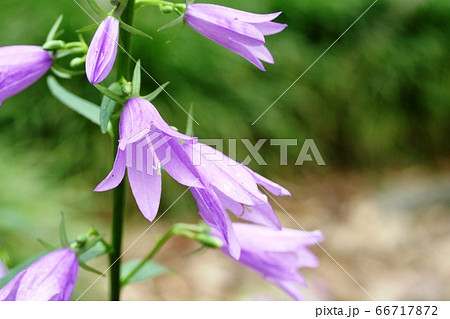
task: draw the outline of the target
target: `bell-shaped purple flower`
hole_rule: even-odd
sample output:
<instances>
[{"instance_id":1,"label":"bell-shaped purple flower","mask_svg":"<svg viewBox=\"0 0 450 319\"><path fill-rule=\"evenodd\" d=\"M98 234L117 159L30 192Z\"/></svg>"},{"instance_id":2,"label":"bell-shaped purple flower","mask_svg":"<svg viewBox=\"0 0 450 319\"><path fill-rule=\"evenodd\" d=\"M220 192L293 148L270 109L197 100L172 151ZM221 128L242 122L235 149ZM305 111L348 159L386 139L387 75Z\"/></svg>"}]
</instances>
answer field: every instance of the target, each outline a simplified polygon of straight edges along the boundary
<instances>
[{"instance_id":1,"label":"bell-shaped purple flower","mask_svg":"<svg viewBox=\"0 0 450 319\"><path fill-rule=\"evenodd\" d=\"M86 59L86 74L88 79L91 84L97 84L103 81L108 76L112 69L117 55L118 42L119 38L119 20L109 15L99 26L95 34L89 47Z\"/></svg>"},{"instance_id":2,"label":"bell-shaped purple flower","mask_svg":"<svg viewBox=\"0 0 450 319\"><path fill-rule=\"evenodd\" d=\"M52 58L50 53L44 50L39 46L30 46L23 45L19 46L12 46L0 47L0 106L4 100L20 92L30 86L45 74L50 68L52 64Z\"/></svg>"},{"instance_id":3,"label":"bell-shaped purple flower","mask_svg":"<svg viewBox=\"0 0 450 319\"><path fill-rule=\"evenodd\" d=\"M113 168L109 175L95 188L97 192L110 190L120 184L127 169L129 182L138 207L146 218L153 221L158 211L161 194L161 168L163 167L175 180L184 185L203 188L189 158L182 148L181 140L184 144L194 143L196 139L180 133L172 128L163 120L154 106L146 100L141 98L131 98L126 103L120 118L119 146Z\"/></svg>"},{"instance_id":4,"label":"bell-shaped purple flower","mask_svg":"<svg viewBox=\"0 0 450 319\"><path fill-rule=\"evenodd\" d=\"M78 272L78 260L75 252L67 248L62 248L46 255L18 274L7 284L0 290L0 301L66 301L70 300L76 280Z\"/></svg>"},{"instance_id":5,"label":"bell-shaped purple flower","mask_svg":"<svg viewBox=\"0 0 450 319\"><path fill-rule=\"evenodd\" d=\"M235 161L213 148L202 143L182 144L197 171L204 188L200 190L191 189L199 207L199 213L209 225L220 230L225 240L230 247L230 251L236 259L239 255L239 246L235 240L230 220L227 211L231 212L237 217L250 222L261 224L276 230L281 229L281 225L270 204L266 195L261 192L259 185L276 196L289 196L290 194L286 189L254 172L244 165Z\"/></svg>"},{"instance_id":6,"label":"bell-shaped purple flower","mask_svg":"<svg viewBox=\"0 0 450 319\"><path fill-rule=\"evenodd\" d=\"M240 223L233 223L233 227L241 248L241 253L238 262L252 269L260 274L267 280L277 285L284 290L295 300L304 300L298 286L299 285L306 286L306 282L298 271L299 268L313 268L318 267L319 261L307 248L324 240L321 231L306 232L292 229L283 229L279 231L273 230L262 226ZM211 234L222 240L223 240L221 232L213 229ZM225 245L222 249L226 254L232 256L229 250L229 247Z\"/></svg>"},{"instance_id":7,"label":"bell-shaped purple flower","mask_svg":"<svg viewBox=\"0 0 450 319\"><path fill-rule=\"evenodd\" d=\"M207 38L225 47L243 57L263 71L265 70L261 61L273 64L274 62L272 55L265 46L265 36L275 34L281 32L288 25L272 22L272 20L279 16L281 12L266 14L254 14L217 5L197 3L188 5L184 17L185 22L195 30Z\"/></svg>"}]
</instances>

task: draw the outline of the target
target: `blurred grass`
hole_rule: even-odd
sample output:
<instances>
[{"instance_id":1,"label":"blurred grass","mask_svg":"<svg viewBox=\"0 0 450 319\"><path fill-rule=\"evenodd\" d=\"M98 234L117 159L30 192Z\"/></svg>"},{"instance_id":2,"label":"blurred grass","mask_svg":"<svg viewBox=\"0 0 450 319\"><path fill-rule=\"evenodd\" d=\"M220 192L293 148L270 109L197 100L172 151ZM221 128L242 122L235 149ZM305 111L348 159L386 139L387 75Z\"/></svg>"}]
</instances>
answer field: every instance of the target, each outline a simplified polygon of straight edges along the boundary
<instances>
[{"instance_id":1,"label":"blurred grass","mask_svg":"<svg viewBox=\"0 0 450 319\"><path fill-rule=\"evenodd\" d=\"M230 0L210 2L259 13L284 11L277 21L290 25L283 33L267 38L267 45L275 57L276 65L267 65L267 72L262 72L240 57L197 34L186 25L178 36L179 27L159 33L154 31L175 17L161 14L154 8L142 8L137 15L136 26L152 35L154 40L134 37L133 57L141 59L144 68L160 83L171 81L168 91L186 110L192 102L195 106L195 117L200 125L193 128L200 138L247 138L254 142L261 138L313 138L328 165L319 169L314 163L305 164L300 170L322 172L331 170L354 169L372 171L418 164L433 167L442 159L449 157L450 83L450 3L446 0L380 1L255 125L251 125L310 64L370 5L373 1L279 0L242 1ZM4 102L0 110L0 177L0 243L11 255L10 266L40 250L34 239L40 237L55 242L60 211L65 211L70 222L68 227L74 234L85 231L90 223L94 223L106 233L102 220L108 221L109 194L93 194L91 189L110 172L112 152L109 138L101 134L98 128L66 108L49 94L43 79L26 91ZM62 1L2 0L0 15L0 46L19 44L42 44L48 31L60 13L64 13L64 41L76 40L75 31L93 22L73 1ZM270 176L281 176L297 184L299 167L279 167L279 150L266 144L260 151L269 166L258 167L258 171ZM184 130L187 116L167 95L162 95L154 102L167 122ZM100 96L82 76L73 81L60 81L64 86L87 99L99 104ZM165 177L162 211L184 190ZM175 216L195 216L196 206L188 199ZM158 87L152 79L143 75L143 94ZM294 162L300 150L300 146L289 148L290 164ZM248 155L240 144L237 160L242 160ZM131 199L130 207L136 219L142 220ZM92 37L93 32L85 34L87 41Z\"/></svg>"}]
</instances>

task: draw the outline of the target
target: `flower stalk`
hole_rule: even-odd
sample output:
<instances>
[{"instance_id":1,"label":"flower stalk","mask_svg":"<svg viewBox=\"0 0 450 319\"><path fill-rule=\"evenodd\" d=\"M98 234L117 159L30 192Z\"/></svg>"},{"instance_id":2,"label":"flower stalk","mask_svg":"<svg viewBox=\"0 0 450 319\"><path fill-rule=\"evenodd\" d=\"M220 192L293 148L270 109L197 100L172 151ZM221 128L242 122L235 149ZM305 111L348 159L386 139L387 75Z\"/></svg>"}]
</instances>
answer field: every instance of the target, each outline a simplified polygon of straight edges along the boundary
<instances>
[{"instance_id":1,"label":"flower stalk","mask_svg":"<svg viewBox=\"0 0 450 319\"><path fill-rule=\"evenodd\" d=\"M116 301L120 300L120 294L121 290L120 279L121 260L120 259L122 248L123 227L125 210L125 198L126 194L125 189L125 183L122 181L119 186L114 189L113 194L113 207L112 230L112 250L110 254L110 263L111 267L110 280L110 301ZM120 50L118 54L117 67L117 78L119 81L122 77L129 78L131 73L131 65L129 56L126 54L130 51L131 45L131 35L126 32L120 31L120 35L122 39L123 50ZM120 4L126 6L123 11L121 18L123 21L129 25L133 25L134 15L134 8L135 0L129 0ZM114 151L118 149L119 126L119 119L113 120L114 142L113 149Z\"/></svg>"}]
</instances>

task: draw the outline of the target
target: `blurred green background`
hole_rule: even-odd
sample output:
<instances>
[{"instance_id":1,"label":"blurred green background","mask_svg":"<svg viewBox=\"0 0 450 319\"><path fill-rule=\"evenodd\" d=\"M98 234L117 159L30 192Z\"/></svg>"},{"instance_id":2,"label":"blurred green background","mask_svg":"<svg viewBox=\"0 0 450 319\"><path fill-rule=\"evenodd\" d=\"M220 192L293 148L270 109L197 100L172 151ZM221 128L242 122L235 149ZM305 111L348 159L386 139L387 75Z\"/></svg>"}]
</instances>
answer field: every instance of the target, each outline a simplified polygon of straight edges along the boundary
<instances>
[{"instance_id":1,"label":"blurred green background","mask_svg":"<svg viewBox=\"0 0 450 319\"><path fill-rule=\"evenodd\" d=\"M293 165L301 147L289 147L289 166L279 166L279 148L264 144L260 153L269 165L258 168L254 161L249 165L259 172L295 188L307 178L327 184L329 176L339 176L342 180L353 174L364 176L370 185L377 185L381 177L411 167L419 167L430 174L448 171L450 125L450 2L446 0L402 0L380 1L321 58L256 124L252 124L373 1L347 0L333 1L319 0L230 0L209 2L259 13L283 11L277 22L288 23L288 28L280 34L267 38L267 45L275 59L275 65L266 65L267 72L262 72L240 57L197 34L187 26L179 33L181 26L159 33L154 31L176 16L164 15L155 8L145 7L137 13L136 26L153 36L153 40L134 36L132 56L141 59L143 67L160 83L171 81L167 91L186 109L193 102L195 109L195 134L201 138L248 139L254 143L259 139L314 139L327 165L323 167L310 162L299 167ZM0 109L0 245L8 254L11 267L42 249L35 239L40 238L56 244L59 214L64 211L69 222L69 232L74 236L92 225L108 234L110 194L93 194L92 189L109 173L113 154L109 137L101 134L99 128L68 109L51 96L43 79L24 92L4 102ZM20 44L42 45L48 31L60 13L64 14L62 40L76 40L75 30L94 23L73 1L2 0L0 14L0 46ZM186 114L167 96L163 94L154 101L166 122L185 130ZM72 81L60 80L61 85L98 105L102 96L81 76ZM185 197L174 208L167 220L196 220L196 208L191 199ZM184 189L165 177L161 211L165 210ZM127 224L145 222L130 198ZM152 91L158 87L151 78L143 75L143 93ZM248 154L239 142L237 159L242 161ZM94 32L88 32L83 34L89 42ZM78 1L87 9L86 1ZM331 294L330 298L346 298Z\"/></svg>"}]
</instances>

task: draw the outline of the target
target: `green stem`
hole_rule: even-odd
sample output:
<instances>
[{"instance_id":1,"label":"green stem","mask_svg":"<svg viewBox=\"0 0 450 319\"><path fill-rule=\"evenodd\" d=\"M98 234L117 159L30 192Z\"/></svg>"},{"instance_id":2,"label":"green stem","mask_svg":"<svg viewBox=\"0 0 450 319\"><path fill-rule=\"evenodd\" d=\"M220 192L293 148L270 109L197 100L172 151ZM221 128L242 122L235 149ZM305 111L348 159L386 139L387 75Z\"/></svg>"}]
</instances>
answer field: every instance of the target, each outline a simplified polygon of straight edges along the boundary
<instances>
[{"instance_id":1,"label":"green stem","mask_svg":"<svg viewBox=\"0 0 450 319\"><path fill-rule=\"evenodd\" d=\"M171 237L175 235L174 228L173 226L157 243L155 246L147 256L143 259L141 261L129 274L122 282L121 285L123 287L127 285L131 278L132 278L144 267L146 263L153 259L153 258L157 253Z\"/></svg>"},{"instance_id":2,"label":"green stem","mask_svg":"<svg viewBox=\"0 0 450 319\"><path fill-rule=\"evenodd\" d=\"M110 254L110 301L116 301L120 300L120 294L121 290L120 281L121 256L124 218L125 212L125 182L123 181L114 189L113 196L112 238L112 250ZM117 62L117 77L119 81L123 76L129 79L131 72L131 66L130 57L128 56L131 46L131 37L129 33L121 31L122 46L124 50L119 50ZM129 0L121 3L126 6L121 17L124 22L130 25L133 25L134 15L134 8L135 0ZM113 123L114 141L114 150L118 150L119 128L119 119L115 119Z\"/></svg>"},{"instance_id":3,"label":"green stem","mask_svg":"<svg viewBox=\"0 0 450 319\"><path fill-rule=\"evenodd\" d=\"M135 3L135 8L136 10L144 6L170 6L174 8L181 9L183 13L184 12L186 8L186 4L182 3L175 3L167 1L157 0L136 0Z\"/></svg>"}]
</instances>

